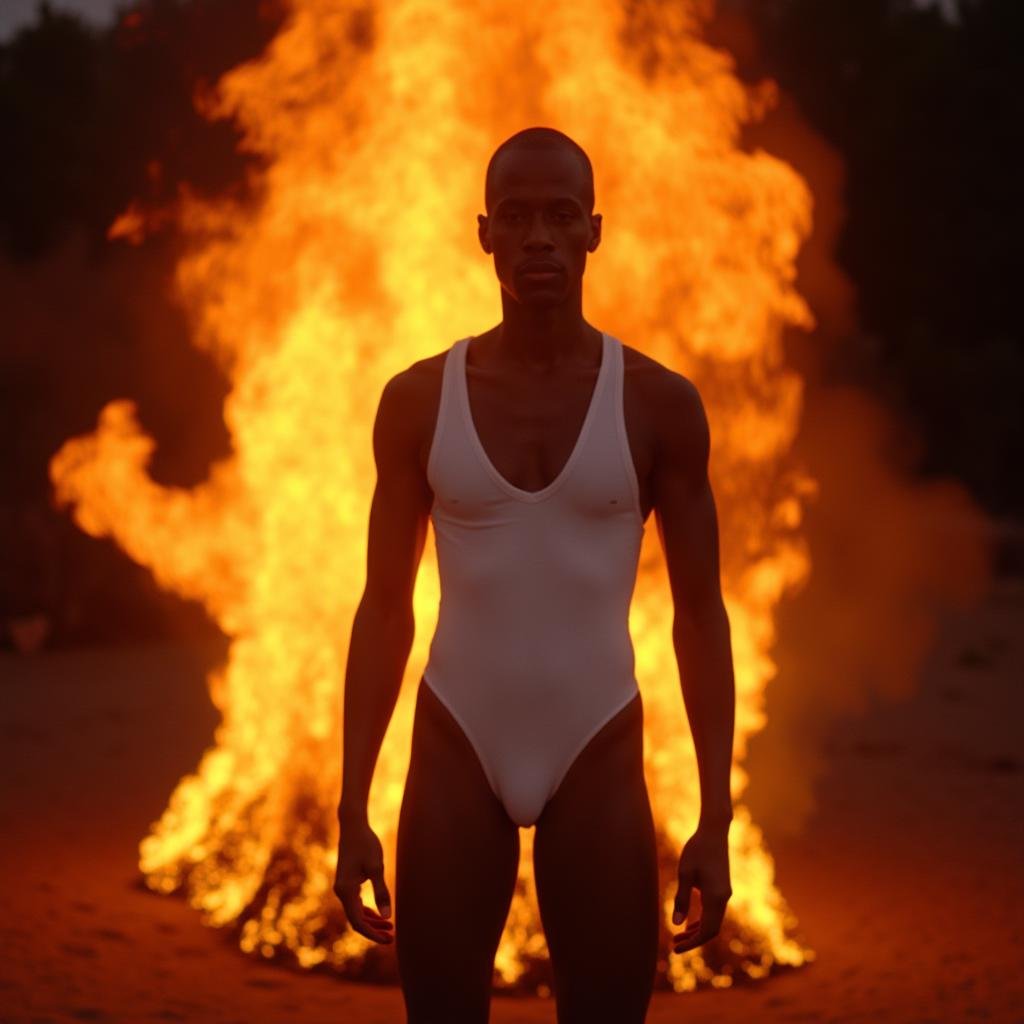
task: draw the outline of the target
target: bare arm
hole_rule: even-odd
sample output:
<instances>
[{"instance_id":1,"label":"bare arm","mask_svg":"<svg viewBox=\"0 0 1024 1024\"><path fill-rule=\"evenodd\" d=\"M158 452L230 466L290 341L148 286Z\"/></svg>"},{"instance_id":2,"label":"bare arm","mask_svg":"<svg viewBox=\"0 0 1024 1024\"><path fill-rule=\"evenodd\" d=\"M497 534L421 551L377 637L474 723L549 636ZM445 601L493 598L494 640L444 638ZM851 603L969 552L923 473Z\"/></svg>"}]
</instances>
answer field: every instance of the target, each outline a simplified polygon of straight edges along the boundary
<instances>
[{"instance_id":1,"label":"bare arm","mask_svg":"<svg viewBox=\"0 0 1024 1024\"><path fill-rule=\"evenodd\" d=\"M664 549L674 606L673 640L685 706L697 756L701 798L700 828L727 831L732 817L730 786L735 707L735 695L729 624L720 589L718 528L716 510L707 472L710 444L708 422L695 385L676 373L666 381L664 400L659 403L658 452L654 470L655 510L659 534Z\"/></svg>"},{"instance_id":2,"label":"bare arm","mask_svg":"<svg viewBox=\"0 0 1024 1024\"><path fill-rule=\"evenodd\" d=\"M674 372L666 378L664 399L656 404L659 422L654 476L655 506L659 534L665 553L674 606L673 637L683 696L697 757L701 798L700 822L681 852L672 924L690 923L673 937L673 951L680 953L704 944L719 933L731 892L727 836L732 816L730 788L735 698L729 624L720 589L717 515L707 472L710 440L706 414L695 386ZM690 906L695 889L701 898L699 916Z\"/></svg>"},{"instance_id":3,"label":"bare arm","mask_svg":"<svg viewBox=\"0 0 1024 1024\"><path fill-rule=\"evenodd\" d=\"M344 685L342 792L338 812L342 826L366 824L368 794L377 757L398 696L414 636L413 589L425 540L432 495L418 460L415 403L408 371L389 380L382 393L373 429L373 446L377 477L369 518L366 583L353 621Z\"/></svg>"}]
</instances>

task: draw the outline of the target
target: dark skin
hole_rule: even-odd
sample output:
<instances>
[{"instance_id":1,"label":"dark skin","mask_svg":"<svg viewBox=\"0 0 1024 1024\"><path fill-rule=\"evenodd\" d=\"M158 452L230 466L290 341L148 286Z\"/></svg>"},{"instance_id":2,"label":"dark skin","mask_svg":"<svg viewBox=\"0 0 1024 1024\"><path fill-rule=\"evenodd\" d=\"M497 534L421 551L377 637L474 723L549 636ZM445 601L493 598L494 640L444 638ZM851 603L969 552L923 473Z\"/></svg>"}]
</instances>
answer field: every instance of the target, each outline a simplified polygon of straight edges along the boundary
<instances>
[{"instance_id":1,"label":"dark skin","mask_svg":"<svg viewBox=\"0 0 1024 1024\"><path fill-rule=\"evenodd\" d=\"M582 316L582 279L587 257L601 244L601 216L588 210L585 171L570 150L510 149L499 156L477 234L501 284L502 322L472 339L466 357L473 423L493 464L510 483L524 490L540 490L558 475L575 443L599 368L602 334ZM709 431L701 400L692 382L636 350L624 345L623 409L644 520L654 511L674 601L673 642L697 757L701 797L699 824L680 854L674 924L685 921L693 889L700 915L671 939L675 953L695 948L718 934L731 892L727 840L732 811L729 789L735 698L729 627L720 589L717 515L708 477ZM642 771L642 711L638 698L611 719L578 758L537 821L533 860L539 903L553 968L560 1024L615 1010L618 1020L642 1020L651 994L659 913L652 818ZM519 854L518 831L487 784L474 752L443 705L422 685L418 691L409 771L399 824L397 890L399 966L411 1022L427 1021L444 1006L445 1020L485 1021L494 955L513 893ZM380 842L367 821L367 801L374 765L399 692L413 638L413 590L434 498L425 472L438 408L445 351L415 363L388 381L381 397L372 435L378 476L371 505L365 589L355 616L346 671L339 861L334 887L353 929L383 945L395 940ZM526 262L550 260L562 269L548 278L526 276ZM378 910L362 904L358 889L369 878ZM599 988L605 973L616 983L605 992Z\"/></svg>"}]
</instances>

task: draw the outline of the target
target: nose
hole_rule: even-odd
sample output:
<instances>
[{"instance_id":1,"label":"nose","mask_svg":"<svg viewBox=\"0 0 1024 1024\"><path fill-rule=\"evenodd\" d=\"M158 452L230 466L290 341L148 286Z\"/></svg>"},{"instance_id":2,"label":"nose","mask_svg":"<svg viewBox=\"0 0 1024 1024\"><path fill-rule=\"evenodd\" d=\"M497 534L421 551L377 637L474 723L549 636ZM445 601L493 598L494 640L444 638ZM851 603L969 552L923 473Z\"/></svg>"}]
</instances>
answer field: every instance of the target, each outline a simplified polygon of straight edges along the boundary
<instances>
[{"instance_id":1,"label":"nose","mask_svg":"<svg viewBox=\"0 0 1024 1024\"><path fill-rule=\"evenodd\" d=\"M547 250L554 248L554 246L546 220L542 213L534 212L530 217L527 231L523 241L523 248L528 251Z\"/></svg>"}]
</instances>

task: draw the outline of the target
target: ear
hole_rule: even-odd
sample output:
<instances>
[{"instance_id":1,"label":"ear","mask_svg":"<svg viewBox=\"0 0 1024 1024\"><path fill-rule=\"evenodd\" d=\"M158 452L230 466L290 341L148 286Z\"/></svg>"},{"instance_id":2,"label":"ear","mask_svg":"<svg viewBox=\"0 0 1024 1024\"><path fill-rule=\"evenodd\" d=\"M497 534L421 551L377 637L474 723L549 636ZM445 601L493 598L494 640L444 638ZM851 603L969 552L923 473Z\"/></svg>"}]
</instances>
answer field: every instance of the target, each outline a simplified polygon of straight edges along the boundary
<instances>
[{"instance_id":1,"label":"ear","mask_svg":"<svg viewBox=\"0 0 1024 1024\"><path fill-rule=\"evenodd\" d=\"M477 214L478 226L478 238L485 253L491 254L492 250L489 242L488 233L489 222L487 216L483 214Z\"/></svg>"},{"instance_id":2,"label":"ear","mask_svg":"<svg viewBox=\"0 0 1024 1024\"><path fill-rule=\"evenodd\" d=\"M602 222L602 214L593 214L591 217L592 237L587 247L589 252L594 252L599 245L601 240Z\"/></svg>"}]
</instances>

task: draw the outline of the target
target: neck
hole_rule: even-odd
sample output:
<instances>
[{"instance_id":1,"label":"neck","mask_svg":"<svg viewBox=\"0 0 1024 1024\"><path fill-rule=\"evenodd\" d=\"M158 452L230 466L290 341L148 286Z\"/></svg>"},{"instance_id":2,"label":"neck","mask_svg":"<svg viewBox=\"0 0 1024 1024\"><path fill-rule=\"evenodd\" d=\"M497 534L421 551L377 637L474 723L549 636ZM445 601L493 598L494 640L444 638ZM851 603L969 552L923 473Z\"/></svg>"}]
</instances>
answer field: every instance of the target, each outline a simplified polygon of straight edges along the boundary
<instances>
[{"instance_id":1,"label":"neck","mask_svg":"<svg viewBox=\"0 0 1024 1024\"><path fill-rule=\"evenodd\" d=\"M492 335L490 348L494 360L506 364L518 364L529 368L546 371L573 364L596 365L600 362L601 333L584 319L579 291L563 304L543 307L529 307L517 302L502 290L503 321L488 334Z\"/></svg>"}]
</instances>

